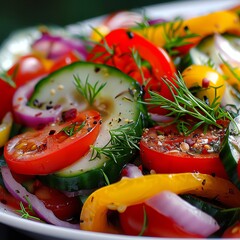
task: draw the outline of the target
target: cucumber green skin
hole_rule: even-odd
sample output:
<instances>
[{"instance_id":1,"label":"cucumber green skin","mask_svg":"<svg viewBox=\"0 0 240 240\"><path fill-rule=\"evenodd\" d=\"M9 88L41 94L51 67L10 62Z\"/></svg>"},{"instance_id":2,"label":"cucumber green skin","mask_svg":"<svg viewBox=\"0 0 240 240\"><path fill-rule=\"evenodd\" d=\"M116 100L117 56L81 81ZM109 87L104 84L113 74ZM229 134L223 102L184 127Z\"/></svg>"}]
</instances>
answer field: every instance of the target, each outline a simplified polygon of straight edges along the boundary
<instances>
[{"instance_id":1,"label":"cucumber green skin","mask_svg":"<svg viewBox=\"0 0 240 240\"><path fill-rule=\"evenodd\" d=\"M182 198L189 203L194 206L213 217L218 223L220 227L220 229L218 232L214 233L214 237L220 237L227 228L229 227L239 219L240 211L238 208L234 210L230 211L222 211L226 209L221 206L221 207L214 203L208 202L206 201L191 195L183 195Z\"/></svg>"},{"instance_id":2,"label":"cucumber green skin","mask_svg":"<svg viewBox=\"0 0 240 240\"><path fill-rule=\"evenodd\" d=\"M231 144L229 141L229 131L227 131L227 133L222 144L221 150L220 151L219 156L223 164L229 178L231 182L233 182L240 190L240 182L238 178L237 167L238 164L235 159L233 155L232 156L232 151L230 145Z\"/></svg>"},{"instance_id":3,"label":"cucumber green skin","mask_svg":"<svg viewBox=\"0 0 240 240\"><path fill-rule=\"evenodd\" d=\"M107 184L104 174L106 175L110 183L116 182L120 178L120 174L122 169L126 164L132 160L137 153L137 149L130 152L126 155L122 157L118 157L117 162L113 160L109 159L102 165L90 170L74 173L70 175L64 175L56 173L43 176L38 176L40 180L49 186L56 188L60 190L69 191L76 191L82 189L93 189L98 188ZM134 121L134 129L136 133L136 136L141 137L143 128L147 126L147 113L146 106L141 103L143 95L140 85L132 78L124 74L124 79L129 82L129 86L133 87L137 92L138 99L134 102L135 106L133 121ZM65 70L69 71L79 65L88 65L94 63L81 62L77 62L63 68L53 73L50 77L56 76ZM48 83L48 77L47 77L38 83L35 89L35 93L36 95L40 94L41 90L41 86ZM111 67L107 67L110 73L113 72L122 76L123 74L122 72L116 69ZM95 66L100 68L102 67L106 68L106 65L94 64ZM34 97L32 97L29 102L29 106L33 104Z\"/></svg>"},{"instance_id":4,"label":"cucumber green skin","mask_svg":"<svg viewBox=\"0 0 240 240\"><path fill-rule=\"evenodd\" d=\"M106 174L108 179L111 184L119 180L120 180L120 175L122 170L124 166L132 160L136 155L138 151L132 151L129 155L117 159L117 163L113 160L108 160L105 164L100 167L91 170L86 172L81 173L75 176L63 176L55 174L51 174L44 176L39 176L40 180L49 186L56 188L60 190L69 191L77 191L80 189L96 189L101 187L107 185L103 172ZM139 118L136 122L135 129L139 136L141 136L144 125L145 119L144 114L140 113Z\"/></svg>"}]
</instances>

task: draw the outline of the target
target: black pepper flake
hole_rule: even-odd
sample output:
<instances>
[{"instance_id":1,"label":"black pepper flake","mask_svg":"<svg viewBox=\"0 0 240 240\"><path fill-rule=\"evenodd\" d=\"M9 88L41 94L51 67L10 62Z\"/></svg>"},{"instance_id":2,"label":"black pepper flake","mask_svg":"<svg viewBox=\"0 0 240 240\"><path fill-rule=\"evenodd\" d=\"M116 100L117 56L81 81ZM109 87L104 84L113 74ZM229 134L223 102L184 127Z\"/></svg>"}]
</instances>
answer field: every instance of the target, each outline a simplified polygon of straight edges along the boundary
<instances>
[{"instance_id":1,"label":"black pepper flake","mask_svg":"<svg viewBox=\"0 0 240 240\"><path fill-rule=\"evenodd\" d=\"M53 106L49 105L47 105L46 108L46 110L49 110L53 108Z\"/></svg>"},{"instance_id":2,"label":"black pepper flake","mask_svg":"<svg viewBox=\"0 0 240 240\"><path fill-rule=\"evenodd\" d=\"M49 135L53 135L56 131L54 130L50 130Z\"/></svg>"},{"instance_id":3,"label":"black pepper flake","mask_svg":"<svg viewBox=\"0 0 240 240\"><path fill-rule=\"evenodd\" d=\"M84 223L84 220L80 219L80 223Z\"/></svg>"},{"instance_id":4,"label":"black pepper flake","mask_svg":"<svg viewBox=\"0 0 240 240\"><path fill-rule=\"evenodd\" d=\"M20 193L20 191L19 190L15 190L16 193Z\"/></svg>"},{"instance_id":5,"label":"black pepper flake","mask_svg":"<svg viewBox=\"0 0 240 240\"><path fill-rule=\"evenodd\" d=\"M94 71L96 72L96 73L100 71L100 67L96 67Z\"/></svg>"},{"instance_id":6,"label":"black pepper flake","mask_svg":"<svg viewBox=\"0 0 240 240\"><path fill-rule=\"evenodd\" d=\"M206 183L206 179L205 178L202 182L203 187Z\"/></svg>"},{"instance_id":7,"label":"black pepper flake","mask_svg":"<svg viewBox=\"0 0 240 240\"><path fill-rule=\"evenodd\" d=\"M93 202L94 198L93 196L92 196L90 201Z\"/></svg>"},{"instance_id":8,"label":"black pepper flake","mask_svg":"<svg viewBox=\"0 0 240 240\"><path fill-rule=\"evenodd\" d=\"M134 37L134 33L129 31L126 32L126 33L129 39L132 39Z\"/></svg>"},{"instance_id":9,"label":"black pepper flake","mask_svg":"<svg viewBox=\"0 0 240 240\"><path fill-rule=\"evenodd\" d=\"M189 29L189 27L188 26L184 26L184 30L186 33Z\"/></svg>"},{"instance_id":10,"label":"black pepper flake","mask_svg":"<svg viewBox=\"0 0 240 240\"><path fill-rule=\"evenodd\" d=\"M5 199L1 199L0 202L5 205L7 204L7 201Z\"/></svg>"},{"instance_id":11,"label":"black pepper flake","mask_svg":"<svg viewBox=\"0 0 240 240\"><path fill-rule=\"evenodd\" d=\"M88 128L87 129L88 133L89 132L93 129L90 127Z\"/></svg>"}]
</instances>

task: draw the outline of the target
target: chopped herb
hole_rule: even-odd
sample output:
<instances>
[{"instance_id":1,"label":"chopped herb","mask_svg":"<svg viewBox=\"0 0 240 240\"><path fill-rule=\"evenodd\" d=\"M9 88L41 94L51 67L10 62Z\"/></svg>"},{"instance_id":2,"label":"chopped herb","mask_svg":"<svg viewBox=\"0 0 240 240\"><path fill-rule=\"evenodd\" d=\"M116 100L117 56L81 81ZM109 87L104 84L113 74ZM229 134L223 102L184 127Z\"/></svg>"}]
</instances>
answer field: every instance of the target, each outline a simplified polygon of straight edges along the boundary
<instances>
[{"instance_id":1,"label":"chopped herb","mask_svg":"<svg viewBox=\"0 0 240 240\"><path fill-rule=\"evenodd\" d=\"M125 155L129 154L129 152L133 152L137 149L139 149L138 144L140 138L136 136L136 132L135 132L133 124L136 124L133 122L128 124L127 124L116 129L109 131L111 137L109 141L105 146L100 148L100 147L91 146L92 151L92 155L91 160L98 158L100 159L102 155L104 155L110 159L113 159L117 164L117 160L120 156L121 158Z\"/></svg>"},{"instance_id":2,"label":"chopped herb","mask_svg":"<svg viewBox=\"0 0 240 240\"><path fill-rule=\"evenodd\" d=\"M67 135L70 137L72 136L81 130L85 125L86 124L84 120L80 125L76 125L78 124L75 122L71 124L68 126L64 127L61 131L62 131Z\"/></svg>"},{"instance_id":3,"label":"chopped herb","mask_svg":"<svg viewBox=\"0 0 240 240\"><path fill-rule=\"evenodd\" d=\"M16 85L11 76L6 73L7 72L2 71L1 73L0 71L0 79L4 81L10 85L11 86L15 88L16 86Z\"/></svg>"},{"instance_id":4,"label":"chopped herb","mask_svg":"<svg viewBox=\"0 0 240 240\"><path fill-rule=\"evenodd\" d=\"M169 54L173 56L178 54L179 52L174 48L178 47L183 46L190 43L188 40L188 39L199 36L198 35L198 34L191 33L187 26L184 27L185 35L181 36L178 33L182 26L184 21L180 18L179 17L174 20L175 21L163 23L164 33L164 37L166 42L164 46L164 47L168 52Z\"/></svg>"},{"instance_id":5,"label":"chopped herb","mask_svg":"<svg viewBox=\"0 0 240 240\"><path fill-rule=\"evenodd\" d=\"M105 86L108 83L104 83L99 86L99 81L98 81L93 85L90 84L88 80L89 76L88 75L84 84L78 76L74 76L74 82L76 87L78 91L88 102L90 106L92 106L96 97L99 93Z\"/></svg>"},{"instance_id":6,"label":"chopped herb","mask_svg":"<svg viewBox=\"0 0 240 240\"><path fill-rule=\"evenodd\" d=\"M217 119L229 119L231 122L233 119L229 112L218 106L219 104L217 97L210 106L207 103L196 97L195 97L187 87L180 73L176 75L175 84L169 80L163 79L163 80L170 90L174 99L175 100L170 100L166 98L155 92L149 90L150 95L150 99L146 100L145 104L149 104L162 107L170 112L166 115L168 116L174 117L174 120L168 124L177 123L178 130L185 135L188 135L200 126L205 126L205 130L209 125L213 125L219 128L223 127L217 123ZM193 126L193 122L189 122L184 116L190 116L199 121L197 121ZM215 90L217 91L217 87Z\"/></svg>"},{"instance_id":7,"label":"chopped herb","mask_svg":"<svg viewBox=\"0 0 240 240\"><path fill-rule=\"evenodd\" d=\"M100 169L100 170L102 173L104 178L107 185L110 185L110 182L107 175L106 174L103 170L104 169Z\"/></svg>"},{"instance_id":8,"label":"chopped herb","mask_svg":"<svg viewBox=\"0 0 240 240\"><path fill-rule=\"evenodd\" d=\"M17 213L20 213L22 218L29 219L39 220L40 221L41 219L37 217L30 215L27 211L22 202L20 202L20 208L21 208L20 210L16 210ZM28 203L28 208L30 212L34 213L33 208L32 210L32 206L28 197L26 195L25 198Z\"/></svg>"},{"instance_id":9,"label":"chopped herb","mask_svg":"<svg viewBox=\"0 0 240 240\"><path fill-rule=\"evenodd\" d=\"M148 225L148 220L146 210L144 206L143 207L143 214L144 214L143 218L144 216L143 221L143 225L141 230L139 234L138 235L138 236L142 236L146 230Z\"/></svg>"}]
</instances>

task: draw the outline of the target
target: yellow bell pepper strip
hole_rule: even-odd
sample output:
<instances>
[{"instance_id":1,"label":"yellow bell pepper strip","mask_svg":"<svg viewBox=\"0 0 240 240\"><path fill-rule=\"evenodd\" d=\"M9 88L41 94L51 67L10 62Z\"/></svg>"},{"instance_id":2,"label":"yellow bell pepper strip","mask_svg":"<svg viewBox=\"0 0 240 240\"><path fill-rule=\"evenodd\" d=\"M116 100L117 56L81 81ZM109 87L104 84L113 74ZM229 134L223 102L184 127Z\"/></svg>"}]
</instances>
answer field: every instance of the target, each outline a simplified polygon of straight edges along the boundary
<instances>
[{"instance_id":1,"label":"yellow bell pepper strip","mask_svg":"<svg viewBox=\"0 0 240 240\"><path fill-rule=\"evenodd\" d=\"M7 113L6 114L2 120L2 123L0 125L0 147L3 147L9 138L10 133L13 121L12 114L9 112Z\"/></svg>"},{"instance_id":2,"label":"yellow bell pepper strip","mask_svg":"<svg viewBox=\"0 0 240 240\"><path fill-rule=\"evenodd\" d=\"M178 20L175 22L170 22L153 25L145 27L132 29L132 31L135 31L142 35L158 46L163 48L166 43L166 35L169 33L173 37L186 36L187 33L197 34L200 38L216 33L222 34L226 32L235 34L240 36L240 21L238 16L236 12L225 10L227 11L219 11L204 15L188 19L182 21L182 23ZM192 40L188 39L184 40L187 42Z\"/></svg>"},{"instance_id":3,"label":"yellow bell pepper strip","mask_svg":"<svg viewBox=\"0 0 240 240\"><path fill-rule=\"evenodd\" d=\"M186 85L188 89L193 88L197 90L196 96L200 99L204 101L208 100L210 105L217 99L218 104L217 105L218 107L221 102L226 86L223 76L214 69L208 66L202 65L191 65L182 72L182 76Z\"/></svg>"},{"instance_id":4,"label":"yellow bell pepper strip","mask_svg":"<svg viewBox=\"0 0 240 240\"><path fill-rule=\"evenodd\" d=\"M111 225L107 220L107 214L108 210L116 210L122 213L129 206L144 202L144 201L165 190L171 191L177 194L192 194L211 199L215 199L227 206L234 207L240 207L240 192L230 181L220 178L205 174L195 173L180 173L178 174L157 174L147 175L136 178L124 178L118 182L99 189L92 193L87 199L83 206L80 218L80 229L89 231L111 233L121 233L121 230Z\"/></svg>"},{"instance_id":5,"label":"yellow bell pepper strip","mask_svg":"<svg viewBox=\"0 0 240 240\"><path fill-rule=\"evenodd\" d=\"M220 67L223 72L224 76L225 74L226 80L230 85L231 85L235 87L239 90L240 90L240 66L235 66L237 67L229 66L231 65L227 63L225 64L221 64Z\"/></svg>"}]
</instances>

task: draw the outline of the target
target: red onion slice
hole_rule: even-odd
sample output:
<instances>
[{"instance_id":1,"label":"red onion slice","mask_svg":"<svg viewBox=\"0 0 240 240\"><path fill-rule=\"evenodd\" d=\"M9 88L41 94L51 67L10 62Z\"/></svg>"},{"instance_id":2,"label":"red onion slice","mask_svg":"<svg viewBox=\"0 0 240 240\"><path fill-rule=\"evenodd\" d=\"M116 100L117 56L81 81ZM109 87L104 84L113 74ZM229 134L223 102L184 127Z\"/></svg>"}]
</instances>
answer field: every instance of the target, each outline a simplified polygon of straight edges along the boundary
<instances>
[{"instance_id":1,"label":"red onion slice","mask_svg":"<svg viewBox=\"0 0 240 240\"><path fill-rule=\"evenodd\" d=\"M74 38L70 38L58 36L51 35L48 33L43 33L42 37L37 40L33 43L32 48L34 51L39 52L49 59L55 59L60 57L72 51L77 51L80 56L80 59L85 60L87 55L87 51L85 46L82 41L82 40Z\"/></svg>"},{"instance_id":2,"label":"red onion slice","mask_svg":"<svg viewBox=\"0 0 240 240\"><path fill-rule=\"evenodd\" d=\"M1 166L1 171L3 179L5 186L10 193L17 199L21 201L25 204L31 204L32 208L37 215L43 220L44 220L49 223L54 225L68 228L79 229L79 224L72 224L68 222L58 219L51 210L46 208L42 201L37 198L34 194L32 194L25 189L22 185L17 182L16 182L11 173L9 168L5 166L3 166L2 168ZM26 199L26 196L29 201L29 203Z\"/></svg>"},{"instance_id":3,"label":"red onion slice","mask_svg":"<svg viewBox=\"0 0 240 240\"><path fill-rule=\"evenodd\" d=\"M134 178L143 176L142 172L136 165L132 164L128 163L130 164L125 164L127 165L123 168L122 172L122 176L125 177Z\"/></svg>"},{"instance_id":4,"label":"red onion slice","mask_svg":"<svg viewBox=\"0 0 240 240\"><path fill-rule=\"evenodd\" d=\"M197 234L202 236L207 237L217 231L220 227L214 218L190 204L181 198L176 194L172 192L168 191L164 191L162 192L147 200L146 199L146 204L157 211L163 215L171 218L181 227L187 232Z\"/></svg>"},{"instance_id":5,"label":"red onion slice","mask_svg":"<svg viewBox=\"0 0 240 240\"><path fill-rule=\"evenodd\" d=\"M238 66L240 63L240 51L233 47L227 39L222 36L218 34L215 34L214 37L214 42L216 49L218 53L224 60L228 62L237 64Z\"/></svg>"},{"instance_id":6,"label":"red onion slice","mask_svg":"<svg viewBox=\"0 0 240 240\"><path fill-rule=\"evenodd\" d=\"M14 117L17 122L26 126L36 128L40 128L50 123L54 122L60 117L62 110L61 106L54 107L48 110L45 110L37 109L27 106L28 99L31 95L34 89L34 87L39 80L39 78L34 80L33 80L17 89L13 97L13 107Z\"/></svg>"}]
</instances>

